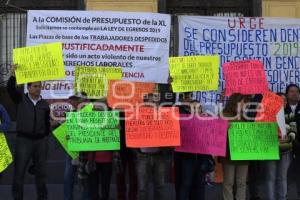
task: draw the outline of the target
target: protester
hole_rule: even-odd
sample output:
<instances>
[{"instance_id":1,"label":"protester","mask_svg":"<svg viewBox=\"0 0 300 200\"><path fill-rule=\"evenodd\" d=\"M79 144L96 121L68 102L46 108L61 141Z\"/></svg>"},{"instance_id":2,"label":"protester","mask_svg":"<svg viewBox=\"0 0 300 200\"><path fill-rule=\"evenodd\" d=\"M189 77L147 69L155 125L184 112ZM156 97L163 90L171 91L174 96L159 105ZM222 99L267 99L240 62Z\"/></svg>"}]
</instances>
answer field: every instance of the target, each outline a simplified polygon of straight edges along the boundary
<instances>
[{"instance_id":1,"label":"protester","mask_svg":"<svg viewBox=\"0 0 300 200\"><path fill-rule=\"evenodd\" d=\"M152 147L150 148L141 148L135 150L136 156L136 165L138 184L138 200L148 200L148 184L152 177L153 178L154 198L152 199L159 200L165 200L165 170L167 161L170 156L170 150L167 148L160 148ZM145 96L144 100L147 106L154 106L154 109L157 105L157 102L153 100L155 99L153 94L149 94Z\"/></svg>"},{"instance_id":2,"label":"protester","mask_svg":"<svg viewBox=\"0 0 300 200\"><path fill-rule=\"evenodd\" d=\"M265 161L255 160L251 160L249 161L248 170L248 178L249 198L251 200L261 200L261 190L263 183L264 185L265 177L265 173L263 169L263 162ZM247 121L252 122L254 122L257 114L258 109L260 108L260 104L262 100L263 96L262 94L255 94L254 96L253 94L249 100L249 105L246 109L245 116L247 117Z\"/></svg>"},{"instance_id":3,"label":"protester","mask_svg":"<svg viewBox=\"0 0 300 200\"><path fill-rule=\"evenodd\" d=\"M79 162L78 158L74 160L67 154L66 155L65 161L64 178L64 200L73 200L74 198L73 192L75 181L78 166ZM82 92L81 94L74 95L70 97L69 98L69 102L72 106L72 111L79 111L79 104L87 101L86 96L86 94ZM82 199L85 200L89 200L89 196L88 189L87 185L83 184Z\"/></svg>"},{"instance_id":4,"label":"protester","mask_svg":"<svg viewBox=\"0 0 300 200\"><path fill-rule=\"evenodd\" d=\"M266 176L266 188L267 200L286 200L287 198L287 173L290 165L291 159L292 142L293 142L295 138L296 130L291 129L287 123L287 136L284 138L280 138L280 146L279 144L280 152L280 160L276 161L264 161L265 170ZM286 103L286 99L284 95L285 94L279 94L284 100Z\"/></svg>"},{"instance_id":5,"label":"protester","mask_svg":"<svg viewBox=\"0 0 300 200\"><path fill-rule=\"evenodd\" d=\"M296 137L295 142L294 140L293 147L294 159L292 162L292 164L297 172L300 167L300 134L299 136L300 130L300 102L299 104L300 98L300 92L299 87L295 84L289 84L286 89L286 93L287 103L285 109L285 115L287 120L290 125L295 126L297 130ZM296 180L297 198L300 199L300 173L296 173L295 176Z\"/></svg>"},{"instance_id":6,"label":"protester","mask_svg":"<svg viewBox=\"0 0 300 200\"><path fill-rule=\"evenodd\" d=\"M230 159L229 150L227 150L227 157L222 160L223 166L224 181L223 186L223 196L224 200L235 200L233 199L242 200L246 200L246 190L247 186L246 185L248 170L248 161L231 161ZM230 96L220 116L232 122L239 122L244 121L243 114L243 109L245 101L245 96L237 93ZM236 187L236 192L234 195L233 188L234 184Z\"/></svg>"},{"instance_id":7,"label":"protester","mask_svg":"<svg viewBox=\"0 0 300 200\"><path fill-rule=\"evenodd\" d=\"M120 111L120 118L121 116L120 123L121 127L120 134L121 142L120 157L120 161L118 157L114 158L117 159L116 175L117 181L116 180L117 188L117 199L120 200L137 200L137 178L136 169L133 150L129 148L126 148L125 139L125 125L124 112ZM127 169L128 171L128 181L129 185L127 190L126 184L126 179ZM128 199L127 196L127 192L128 190Z\"/></svg>"},{"instance_id":8,"label":"protester","mask_svg":"<svg viewBox=\"0 0 300 200\"><path fill-rule=\"evenodd\" d=\"M84 169L88 175L88 187L90 198L90 200L109 200L110 198L110 188L111 180L113 165L113 156L119 156L118 152L108 151L95 151L93 152L89 152L85 153L86 159L87 157L87 162L85 165ZM94 110L97 111L104 111L107 107L106 99L102 99L95 104L96 105L101 105L97 107L94 106ZM99 194L99 185L101 182L101 191Z\"/></svg>"},{"instance_id":9,"label":"protester","mask_svg":"<svg viewBox=\"0 0 300 200\"><path fill-rule=\"evenodd\" d=\"M88 177L88 185L89 189L90 197L91 200L109 200L110 198L110 187L112 172L112 151L98 151L96 152L91 152L87 154L87 157L90 168L88 171L89 176ZM101 192L99 197L99 185L101 182Z\"/></svg>"},{"instance_id":10,"label":"protester","mask_svg":"<svg viewBox=\"0 0 300 200\"><path fill-rule=\"evenodd\" d=\"M194 153L190 153L176 152L175 155L176 162L175 163L176 177L175 179L177 187L177 198L175 199L181 200L185 200L189 199L194 200L205 200L205 195L206 173L214 171L214 162L212 156ZM191 94L187 93L183 93L180 98L182 102L186 103L190 102L189 105L181 105L181 112L184 112L186 114L190 114L200 116L206 116L202 110L202 107L200 103L196 101L191 101Z\"/></svg>"},{"instance_id":11,"label":"protester","mask_svg":"<svg viewBox=\"0 0 300 200\"><path fill-rule=\"evenodd\" d=\"M9 79L7 85L7 91L11 98L17 105L17 134L15 150L14 165L14 174L12 192L14 200L23 200L23 189L25 172L31 158L32 157L35 168L36 183L38 200L47 200L46 175L46 167L47 141L50 130L50 111L49 106L46 100L42 99L41 92L42 83L38 82L28 83L27 85L28 93L23 94L17 90L16 85L15 70L16 66L12 66L12 75Z\"/></svg>"}]
</instances>

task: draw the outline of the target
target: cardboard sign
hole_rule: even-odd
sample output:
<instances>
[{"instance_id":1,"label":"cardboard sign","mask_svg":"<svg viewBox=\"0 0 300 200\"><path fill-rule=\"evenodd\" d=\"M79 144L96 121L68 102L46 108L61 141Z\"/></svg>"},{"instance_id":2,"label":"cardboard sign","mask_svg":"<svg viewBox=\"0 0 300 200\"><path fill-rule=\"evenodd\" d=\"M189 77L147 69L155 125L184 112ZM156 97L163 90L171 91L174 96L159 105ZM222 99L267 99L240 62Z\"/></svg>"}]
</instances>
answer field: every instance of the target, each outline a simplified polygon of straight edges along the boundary
<instances>
[{"instance_id":1,"label":"cardboard sign","mask_svg":"<svg viewBox=\"0 0 300 200\"><path fill-rule=\"evenodd\" d=\"M275 122L277 121L277 117L276 117L280 110L283 106L283 101L282 97L279 96L272 92L268 92L263 95L263 98L260 106L262 107L264 111L263 112L259 112L257 113L255 121L260 122Z\"/></svg>"},{"instance_id":2,"label":"cardboard sign","mask_svg":"<svg viewBox=\"0 0 300 200\"><path fill-rule=\"evenodd\" d=\"M172 84L172 88L174 92L180 92L203 91L209 91L218 90L219 70L219 62L220 64L219 56L185 56L183 57L173 57L169 58L170 70L170 74L173 80Z\"/></svg>"},{"instance_id":3,"label":"cardboard sign","mask_svg":"<svg viewBox=\"0 0 300 200\"><path fill-rule=\"evenodd\" d=\"M75 151L71 151L69 150L67 145L69 137L68 131L67 129L67 125L65 121L64 123L63 123L53 131L53 134L55 137L60 143L64 149L72 159L76 159L79 155L79 153ZM87 105L83 107L80 111L81 112L91 112L93 109L93 105L91 104L87 104Z\"/></svg>"},{"instance_id":4,"label":"cardboard sign","mask_svg":"<svg viewBox=\"0 0 300 200\"><path fill-rule=\"evenodd\" d=\"M13 161L13 158L10 150L5 137L4 133L0 132L0 163L0 173L4 171Z\"/></svg>"},{"instance_id":5,"label":"cardboard sign","mask_svg":"<svg viewBox=\"0 0 300 200\"><path fill-rule=\"evenodd\" d=\"M102 98L107 96L108 84L108 80L120 80L122 77L122 68L120 67L90 67L78 66L75 70L75 93L85 92L90 99L97 99Z\"/></svg>"},{"instance_id":6,"label":"cardboard sign","mask_svg":"<svg viewBox=\"0 0 300 200\"><path fill-rule=\"evenodd\" d=\"M262 62L257 60L246 60L244 61L238 61L230 62L223 64L223 70L225 82L225 96L229 96L234 93L249 94L259 94L264 93L268 91L268 84L264 70Z\"/></svg>"},{"instance_id":7,"label":"cardboard sign","mask_svg":"<svg viewBox=\"0 0 300 200\"><path fill-rule=\"evenodd\" d=\"M180 146L180 136L179 115L179 111L177 107L162 107L158 109L151 107L140 107L133 111L126 111L125 114L126 119L125 123L126 137L126 146L135 148L144 147L155 147Z\"/></svg>"},{"instance_id":8,"label":"cardboard sign","mask_svg":"<svg viewBox=\"0 0 300 200\"><path fill-rule=\"evenodd\" d=\"M277 130L277 123L257 122L234 122L230 124L229 135L229 144L230 150L231 160L279 160L279 144Z\"/></svg>"},{"instance_id":9,"label":"cardboard sign","mask_svg":"<svg viewBox=\"0 0 300 200\"><path fill-rule=\"evenodd\" d=\"M116 81L111 80L109 83L108 96L107 98L109 107L116 109L124 109L133 108L143 103L143 98L145 94L148 94L153 92L155 88L155 84L153 83L134 82L124 81Z\"/></svg>"},{"instance_id":10,"label":"cardboard sign","mask_svg":"<svg viewBox=\"0 0 300 200\"><path fill-rule=\"evenodd\" d=\"M16 76L17 84L21 84L31 82L51 80L65 78L65 72L63 60L62 43L48 43L50 44L45 44L34 46L13 49L13 62L18 65L15 72Z\"/></svg>"},{"instance_id":11,"label":"cardboard sign","mask_svg":"<svg viewBox=\"0 0 300 200\"><path fill-rule=\"evenodd\" d=\"M75 151L70 151L67 146L68 136L67 124L65 123L63 123L63 124L56 128L53 132L53 134L63 147L68 154L72 159L76 159L79 155L79 152Z\"/></svg>"},{"instance_id":12,"label":"cardboard sign","mask_svg":"<svg viewBox=\"0 0 300 200\"><path fill-rule=\"evenodd\" d=\"M68 149L72 151L88 151L111 150L120 150L120 141L119 118L119 111L103 111L99 112L94 110L93 112L71 112L67 113L67 128L69 136L68 145Z\"/></svg>"},{"instance_id":13,"label":"cardboard sign","mask_svg":"<svg viewBox=\"0 0 300 200\"><path fill-rule=\"evenodd\" d=\"M180 120L181 140L181 146L176 147L175 151L180 152L195 153L212 155L217 156L221 156L225 157L226 153L227 138L228 122L225 120L206 117L202 117L200 118L195 116L191 119L187 120ZM181 115L181 117L186 117L189 115Z\"/></svg>"}]
</instances>

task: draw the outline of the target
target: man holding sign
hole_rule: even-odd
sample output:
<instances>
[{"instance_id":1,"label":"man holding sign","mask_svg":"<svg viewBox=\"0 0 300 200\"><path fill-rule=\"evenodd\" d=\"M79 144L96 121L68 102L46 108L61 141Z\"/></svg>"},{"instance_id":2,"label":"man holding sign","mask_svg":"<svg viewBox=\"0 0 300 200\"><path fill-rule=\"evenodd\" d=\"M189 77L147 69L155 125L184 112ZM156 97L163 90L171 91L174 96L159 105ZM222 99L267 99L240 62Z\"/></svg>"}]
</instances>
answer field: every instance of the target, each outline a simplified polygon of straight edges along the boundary
<instances>
[{"instance_id":1,"label":"man holding sign","mask_svg":"<svg viewBox=\"0 0 300 200\"><path fill-rule=\"evenodd\" d=\"M144 137L144 141L140 141L140 145L144 147L135 150L136 156L136 162L138 193L138 200L147 200L148 194L148 184L149 180L153 175L154 199L157 200L165 200L165 173L166 161L168 156L169 150L168 148L163 148L157 147L160 145L154 145L150 147L146 145L141 145L142 142L149 144L151 142L146 140L148 139ZM146 105L148 105L143 107L146 107L156 109L157 103L154 99L153 93L149 93L144 99ZM129 146L128 140L130 136L130 129L134 128L129 126L131 122L127 119L126 126L126 145ZM146 126L138 125L143 128L142 132L148 132L152 137L155 133L155 130L148 131L144 127ZM142 115L147 116L145 112L144 114L138 114L138 118L142 121ZM130 117L129 113L125 113L126 118ZM155 114L149 116L154 117ZM161 120L154 120L157 121L163 121ZM147 172L151 171L151 173Z\"/></svg>"},{"instance_id":2,"label":"man holding sign","mask_svg":"<svg viewBox=\"0 0 300 200\"><path fill-rule=\"evenodd\" d=\"M46 164L47 142L47 137L50 131L50 110L47 101L40 96L42 83L38 82L28 83L27 85L28 93L24 94L18 92L16 86L15 69L15 64L12 68L12 75L8 81L7 88L9 95L17 106L17 133L15 155L15 166L12 193L15 200L23 200L23 188L25 172L30 159L33 159L36 172L36 180L38 200L47 200L46 175Z\"/></svg>"}]
</instances>

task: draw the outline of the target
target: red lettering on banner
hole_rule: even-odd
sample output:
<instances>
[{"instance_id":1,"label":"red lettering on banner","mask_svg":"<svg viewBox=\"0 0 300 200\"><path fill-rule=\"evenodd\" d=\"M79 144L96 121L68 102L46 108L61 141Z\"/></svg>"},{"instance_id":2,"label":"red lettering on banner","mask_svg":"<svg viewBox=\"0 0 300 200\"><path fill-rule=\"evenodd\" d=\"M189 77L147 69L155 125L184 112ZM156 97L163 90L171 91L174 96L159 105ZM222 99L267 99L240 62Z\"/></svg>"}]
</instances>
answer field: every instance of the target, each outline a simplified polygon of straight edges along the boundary
<instances>
[{"instance_id":1,"label":"red lettering on banner","mask_svg":"<svg viewBox=\"0 0 300 200\"><path fill-rule=\"evenodd\" d=\"M231 28L237 28L241 29L245 28L256 29L263 29L263 22L264 18L257 18L253 17L249 18L249 22L247 19L248 18L241 17L237 19L235 18L228 18L228 27Z\"/></svg>"},{"instance_id":2,"label":"red lettering on banner","mask_svg":"<svg viewBox=\"0 0 300 200\"><path fill-rule=\"evenodd\" d=\"M122 75L122 77L127 78L145 78L144 75L144 73L142 72L123 72Z\"/></svg>"}]
</instances>

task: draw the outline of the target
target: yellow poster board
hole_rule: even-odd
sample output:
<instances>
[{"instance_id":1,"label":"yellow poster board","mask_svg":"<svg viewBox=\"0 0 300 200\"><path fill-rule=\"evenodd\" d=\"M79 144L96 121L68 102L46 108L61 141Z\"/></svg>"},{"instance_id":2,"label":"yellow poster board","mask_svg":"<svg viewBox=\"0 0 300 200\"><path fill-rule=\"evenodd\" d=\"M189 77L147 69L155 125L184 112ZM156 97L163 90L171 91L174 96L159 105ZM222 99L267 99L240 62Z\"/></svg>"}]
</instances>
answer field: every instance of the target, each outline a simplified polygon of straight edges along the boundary
<instances>
[{"instance_id":1,"label":"yellow poster board","mask_svg":"<svg viewBox=\"0 0 300 200\"><path fill-rule=\"evenodd\" d=\"M0 163L0 173L4 171L13 161L13 158L10 150L7 143L4 133L0 132Z\"/></svg>"},{"instance_id":2,"label":"yellow poster board","mask_svg":"<svg viewBox=\"0 0 300 200\"><path fill-rule=\"evenodd\" d=\"M99 99L107 96L108 85L108 81L111 80L121 80L122 78L122 68L120 67L94 67L76 66L75 71L75 93L82 93L82 92L86 93L88 98L91 99Z\"/></svg>"},{"instance_id":3,"label":"yellow poster board","mask_svg":"<svg viewBox=\"0 0 300 200\"><path fill-rule=\"evenodd\" d=\"M172 87L174 92L182 92L205 91L214 91L218 90L219 74L219 70L220 58L217 54L212 56L193 56L173 57L169 58L170 74L173 80L172 83Z\"/></svg>"},{"instance_id":4,"label":"yellow poster board","mask_svg":"<svg viewBox=\"0 0 300 200\"><path fill-rule=\"evenodd\" d=\"M65 78L65 71L64 67L62 47L62 43L50 43L48 44L44 44L40 45L21 48L17 48L13 49L13 63L17 65L16 74L17 84L22 84L32 82L40 81L53 80Z\"/></svg>"}]
</instances>

